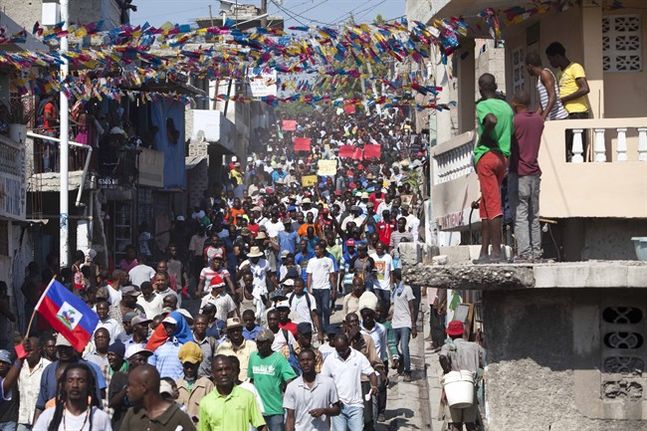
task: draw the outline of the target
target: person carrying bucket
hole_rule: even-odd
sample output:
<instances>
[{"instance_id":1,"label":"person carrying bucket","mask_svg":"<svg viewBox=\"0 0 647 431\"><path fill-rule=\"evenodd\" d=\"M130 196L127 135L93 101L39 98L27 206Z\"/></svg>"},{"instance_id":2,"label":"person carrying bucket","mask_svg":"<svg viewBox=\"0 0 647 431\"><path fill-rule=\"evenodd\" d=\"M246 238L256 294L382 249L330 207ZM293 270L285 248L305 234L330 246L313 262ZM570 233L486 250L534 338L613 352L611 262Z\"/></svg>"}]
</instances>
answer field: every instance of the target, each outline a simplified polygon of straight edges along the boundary
<instances>
[{"instance_id":1,"label":"person carrying bucket","mask_svg":"<svg viewBox=\"0 0 647 431\"><path fill-rule=\"evenodd\" d=\"M477 376L483 367L483 349L478 344L464 339L464 326L461 321L453 320L447 326L446 333L450 339L442 347L439 354L439 361L444 373L443 380L443 395L444 415L449 424L449 431L462 431L464 423L468 431L477 430L478 402L475 393L478 385Z\"/></svg>"}]
</instances>

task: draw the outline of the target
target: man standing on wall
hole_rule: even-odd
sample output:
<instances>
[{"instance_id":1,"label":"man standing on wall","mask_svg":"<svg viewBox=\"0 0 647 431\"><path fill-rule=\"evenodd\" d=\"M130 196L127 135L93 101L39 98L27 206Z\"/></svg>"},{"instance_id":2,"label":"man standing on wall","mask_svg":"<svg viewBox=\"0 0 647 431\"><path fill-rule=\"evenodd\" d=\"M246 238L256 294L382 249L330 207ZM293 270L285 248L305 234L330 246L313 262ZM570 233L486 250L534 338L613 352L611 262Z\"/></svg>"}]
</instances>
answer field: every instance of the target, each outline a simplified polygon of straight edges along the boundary
<instances>
[{"instance_id":1,"label":"man standing on wall","mask_svg":"<svg viewBox=\"0 0 647 431\"><path fill-rule=\"evenodd\" d=\"M502 224L503 213L502 208L501 186L506 172L507 162L510 152L513 129L513 120L514 114L510 105L497 94L497 85L493 74L485 73L478 80L479 89L482 99L476 104L476 111L478 127L478 140L474 150L474 162L481 190L480 209L482 240L482 245L479 258L475 263L495 263L505 260L501 250ZM489 255L490 244L493 247Z\"/></svg>"},{"instance_id":2,"label":"man standing on wall","mask_svg":"<svg viewBox=\"0 0 647 431\"><path fill-rule=\"evenodd\" d=\"M579 64L571 61L566 55L566 51L563 45L558 42L553 42L547 47L545 52L552 67L560 69L561 73L558 74L560 95L564 107L568 113L568 119L586 119L590 117L589 112L589 104L586 96L590 91L583 67ZM573 156L572 151L573 137L572 132L568 131L567 137L566 160L570 162ZM584 134L582 135L583 145L583 154L586 155L587 149L587 142Z\"/></svg>"}]
</instances>

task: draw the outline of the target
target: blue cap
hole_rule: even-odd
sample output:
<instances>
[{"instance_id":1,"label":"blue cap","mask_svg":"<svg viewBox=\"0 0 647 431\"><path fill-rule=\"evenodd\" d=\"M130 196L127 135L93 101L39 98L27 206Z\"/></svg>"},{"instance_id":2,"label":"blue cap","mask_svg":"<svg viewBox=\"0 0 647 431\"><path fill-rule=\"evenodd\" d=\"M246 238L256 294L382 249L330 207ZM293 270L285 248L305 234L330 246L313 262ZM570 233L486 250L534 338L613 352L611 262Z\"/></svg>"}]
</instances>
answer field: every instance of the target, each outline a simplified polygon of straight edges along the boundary
<instances>
[{"instance_id":1,"label":"blue cap","mask_svg":"<svg viewBox=\"0 0 647 431\"><path fill-rule=\"evenodd\" d=\"M4 350L0 350L0 362L4 362L7 363L12 364L13 362L11 358L11 355L9 351L2 349Z\"/></svg>"}]
</instances>

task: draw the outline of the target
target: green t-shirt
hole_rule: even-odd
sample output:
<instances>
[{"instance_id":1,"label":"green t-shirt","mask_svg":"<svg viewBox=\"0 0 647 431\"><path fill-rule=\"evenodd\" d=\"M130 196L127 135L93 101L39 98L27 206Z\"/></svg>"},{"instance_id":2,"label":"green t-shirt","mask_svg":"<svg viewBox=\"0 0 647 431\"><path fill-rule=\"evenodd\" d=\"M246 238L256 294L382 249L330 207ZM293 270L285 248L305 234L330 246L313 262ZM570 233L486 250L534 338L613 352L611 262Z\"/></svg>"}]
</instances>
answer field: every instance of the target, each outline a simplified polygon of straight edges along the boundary
<instances>
[{"instance_id":1,"label":"green t-shirt","mask_svg":"<svg viewBox=\"0 0 647 431\"><path fill-rule=\"evenodd\" d=\"M474 165L476 165L481 157L489 151L493 149L480 143L480 139L484 132L483 122L486 116L490 113L497 117L497 123L493 131L491 136L496 143L499 151L507 157L510 156L511 143L513 132L513 123L514 113L511 107L506 101L499 99L486 99L477 103L476 107L476 111L478 126L478 141L474 149Z\"/></svg>"},{"instance_id":2,"label":"green t-shirt","mask_svg":"<svg viewBox=\"0 0 647 431\"><path fill-rule=\"evenodd\" d=\"M250 355L248 371L248 377L253 380L253 383L260 395L264 407L263 416L283 414L283 385L297 377L295 373L285 357L278 352L274 352L267 357L261 358L258 352L254 352Z\"/></svg>"}]
</instances>

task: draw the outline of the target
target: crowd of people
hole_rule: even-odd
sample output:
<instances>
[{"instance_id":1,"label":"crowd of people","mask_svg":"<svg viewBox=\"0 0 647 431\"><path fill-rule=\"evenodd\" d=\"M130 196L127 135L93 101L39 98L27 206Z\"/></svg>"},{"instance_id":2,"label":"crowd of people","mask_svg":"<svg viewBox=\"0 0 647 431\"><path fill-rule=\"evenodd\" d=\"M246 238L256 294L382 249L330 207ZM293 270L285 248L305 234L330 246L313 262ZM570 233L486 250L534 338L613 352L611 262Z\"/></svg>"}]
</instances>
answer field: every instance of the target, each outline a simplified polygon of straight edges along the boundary
<instances>
[{"instance_id":1,"label":"crowd of people","mask_svg":"<svg viewBox=\"0 0 647 431\"><path fill-rule=\"evenodd\" d=\"M420 210L426 147L403 111L394 109L368 115L331 107L299 116L295 130L275 129L265 151L249 155L243 163L234 156L227 166L229 180L217 189L205 191L204 198L187 214L177 214L168 249L159 251L144 229L113 268L103 268L94 261L95 250L76 251L71 267L60 270L52 267L41 278L35 265L30 265L22 290L31 313L51 274L85 301L100 320L84 352L77 352L65 336L53 334L41 320L28 338L15 340L23 356L0 350L0 430L195 430L370 430L384 418L389 382L412 381L409 340L416 336L421 292L402 281L401 244L421 241ZM340 155L339 149L347 145L360 150L366 145L378 145L382 152L370 157ZM335 161L336 173L318 176L319 160ZM294 137L309 138L310 149L294 151Z\"/></svg>"}]
</instances>

